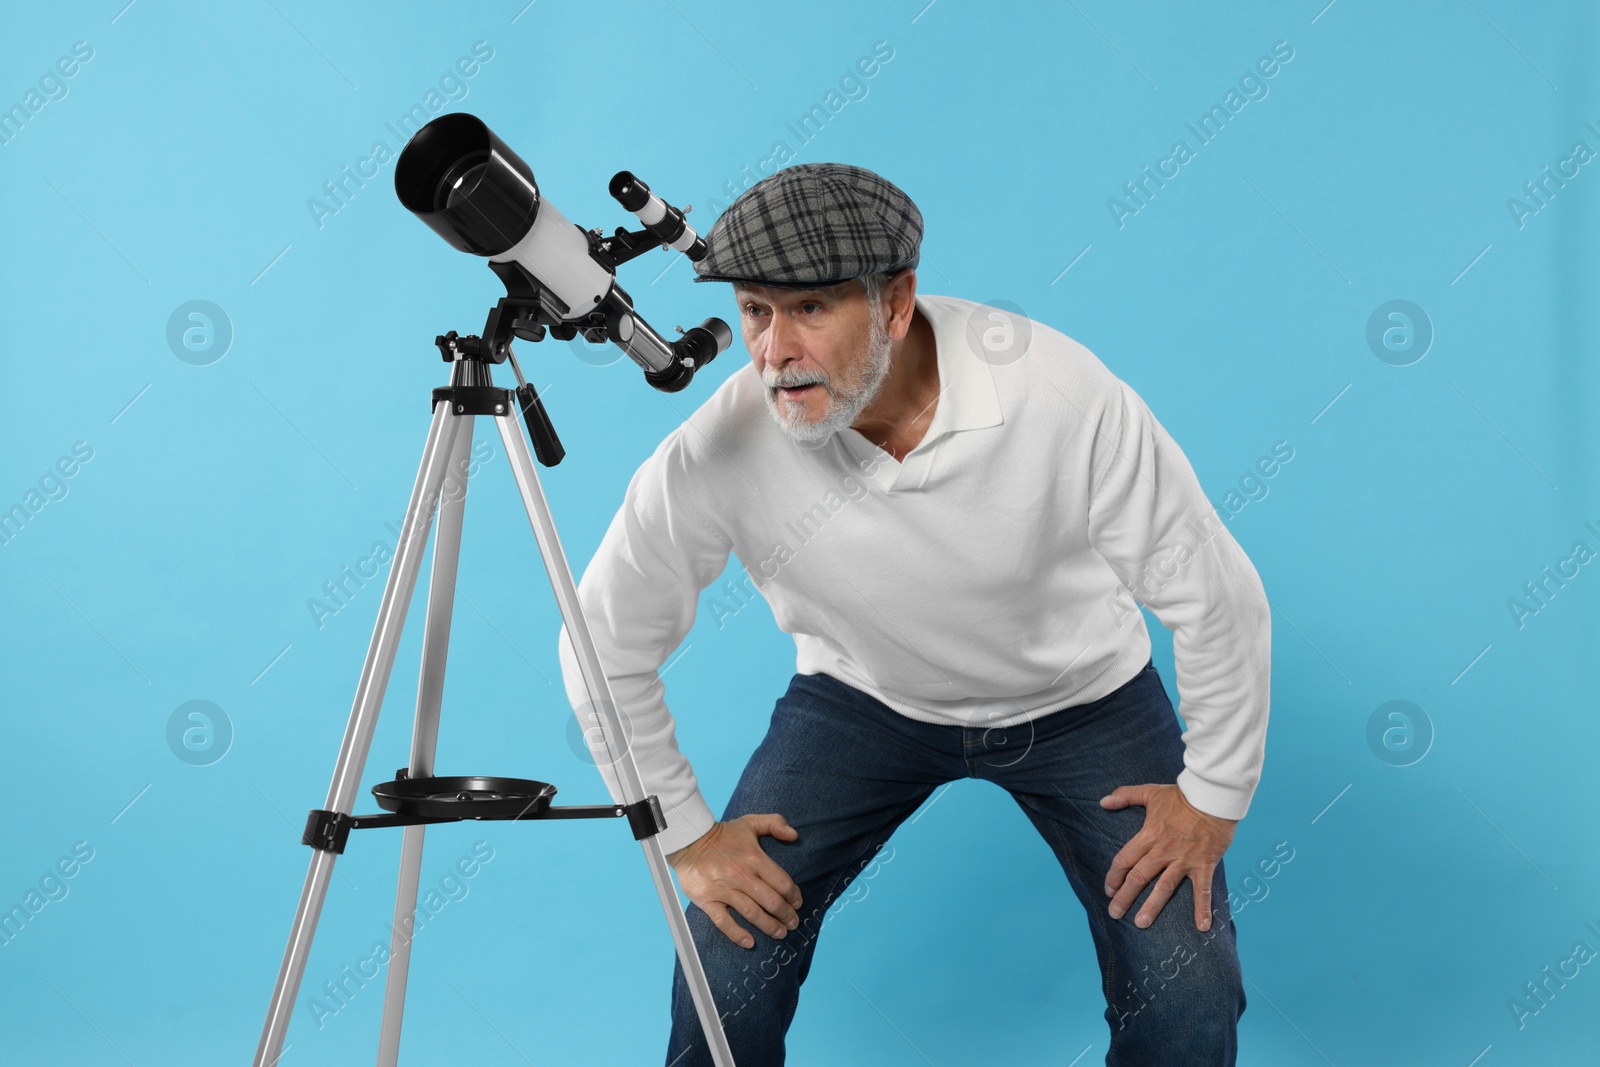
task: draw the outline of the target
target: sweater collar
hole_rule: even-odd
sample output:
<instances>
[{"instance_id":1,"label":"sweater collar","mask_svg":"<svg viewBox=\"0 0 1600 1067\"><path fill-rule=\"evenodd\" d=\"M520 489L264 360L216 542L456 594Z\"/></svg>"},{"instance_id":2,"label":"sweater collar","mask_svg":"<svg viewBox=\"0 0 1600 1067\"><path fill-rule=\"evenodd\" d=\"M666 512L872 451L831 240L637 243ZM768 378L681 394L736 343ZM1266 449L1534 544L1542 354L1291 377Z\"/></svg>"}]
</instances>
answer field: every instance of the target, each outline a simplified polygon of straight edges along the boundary
<instances>
[{"instance_id":1,"label":"sweater collar","mask_svg":"<svg viewBox=\"0 0 1600 1067\"><path fill-rule=\"evenodd\" d=\"M982 315L983 305L951 298L918 294L914 302L934 329L937 365L941 386L935 412L923 440L930 442L944 433L992 427L1003 423L1003 413L989 364L980 351L980 331L990 325Z\"/></svg>"}]
</instances>

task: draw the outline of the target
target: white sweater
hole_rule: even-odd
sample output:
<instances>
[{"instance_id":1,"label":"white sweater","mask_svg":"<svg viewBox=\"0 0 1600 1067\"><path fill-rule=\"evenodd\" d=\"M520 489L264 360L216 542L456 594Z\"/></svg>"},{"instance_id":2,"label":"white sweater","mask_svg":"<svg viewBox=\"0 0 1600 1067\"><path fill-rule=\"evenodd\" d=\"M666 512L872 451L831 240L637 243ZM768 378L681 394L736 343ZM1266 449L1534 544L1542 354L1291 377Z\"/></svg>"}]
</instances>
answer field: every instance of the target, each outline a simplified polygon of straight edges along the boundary
<instances>
[{"instance_id":1,"label":"white sweater","mask_svg":"<svg viewBox=\"0 0 1600 1067\"><path fill-rule=\"evenodd\" d=\"M627 718L645 790L659 795L669 826L660 839L667 853L693 842L716 822L680 749L658 671L692 628L700 593L723 573L731 550L743 563L742 594L764 596L780 628L795 637L797 673L831 675L914 720L985 728L1008 726L1103 697L1131 679L1152 655L1139 600L1172 632L1186 765L1176 782L1195 808L1226 819L1243 818L1260 776L1269 708L1270 612L1258 574L1211 505L1185 456L1138 395L1078 342L1046 326L958 298L918 294L915 305L934 327L941 392L926 436L900 463L852 428L810 446L796 441L771 420L753 363L737 370L641 464L580 583L580 597L617 705ZM557 644L567 693L575 710L589 702L564 626ZM1021 358L997 358L985 350L984 330L1032 331ZM758 713L731 693L719 713ZM613 770L599 759L612 799L622 799Z\"/></svg>"}]
</instances>

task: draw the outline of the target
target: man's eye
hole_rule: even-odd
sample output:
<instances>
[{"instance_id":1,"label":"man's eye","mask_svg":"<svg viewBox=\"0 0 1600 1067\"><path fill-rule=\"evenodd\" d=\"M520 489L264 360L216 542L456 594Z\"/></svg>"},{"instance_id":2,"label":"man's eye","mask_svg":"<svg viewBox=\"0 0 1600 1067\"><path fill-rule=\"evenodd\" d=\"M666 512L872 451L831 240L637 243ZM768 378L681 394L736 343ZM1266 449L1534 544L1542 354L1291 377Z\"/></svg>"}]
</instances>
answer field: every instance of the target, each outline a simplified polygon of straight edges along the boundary
<instances>
[{"instance_id":1,"label":"man's eye","mask_svg":"<svg viewBox=\"0 0 1600 1067\"><path fill-rule=\"evenodd\" d=\"M815 309L820 311L822 306L818 303L814 302L808 302L802 305L802 309Z\"/></svg>"}]
</instances>

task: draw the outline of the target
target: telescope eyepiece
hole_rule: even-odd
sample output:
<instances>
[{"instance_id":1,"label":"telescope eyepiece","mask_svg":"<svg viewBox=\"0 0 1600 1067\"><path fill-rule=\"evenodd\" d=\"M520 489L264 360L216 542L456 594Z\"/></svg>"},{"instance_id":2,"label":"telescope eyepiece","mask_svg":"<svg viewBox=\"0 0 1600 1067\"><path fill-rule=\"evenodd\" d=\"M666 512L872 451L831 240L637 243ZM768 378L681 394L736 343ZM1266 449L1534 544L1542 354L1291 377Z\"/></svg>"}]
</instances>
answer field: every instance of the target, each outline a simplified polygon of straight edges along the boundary
<instances>
[{"instance_id":1,"label":"telescope eyepiece","mask_svg":"<svg viewBox=\"0 0 1600 1067\"><path fill-rule=\"evenodd\" d=\"M623 207L636 215L649 231L663 243L697 261L707 254L707 245L688 224L683 212L669 204L650 191L649 186L625 169L616 173L609 185L609 192Z\"/></svg>"},{"instance_id":2,"label":"telescope eyepiece","mask_svg":"<svg viewBox=\"0 0 1600 1067\"><path fill-rule=\"evenodd\" d=\"M611 180L609 187L610 194L628 211L636 213L648 203L651 194L648 186L634 176L631 172L624 170L617 173Z\"/></svg>"}]
</instances>

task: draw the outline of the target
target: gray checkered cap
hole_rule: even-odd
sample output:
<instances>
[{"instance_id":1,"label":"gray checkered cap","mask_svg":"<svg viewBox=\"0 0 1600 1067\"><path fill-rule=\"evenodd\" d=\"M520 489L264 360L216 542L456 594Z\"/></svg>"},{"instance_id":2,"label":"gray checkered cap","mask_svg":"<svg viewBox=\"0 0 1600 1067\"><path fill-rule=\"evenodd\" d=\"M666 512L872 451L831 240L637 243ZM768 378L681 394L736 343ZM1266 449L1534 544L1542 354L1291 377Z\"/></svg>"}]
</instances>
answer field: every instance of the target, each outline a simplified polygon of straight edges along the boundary
<instances>
[{"instance_id":1,"label":"gray checkered cap","mask_svg":"<svg viewBox=\"0 0 1600 1067\"><path fill-rule=\"evenodd\" d=\"M869 274L917 266L923 226L920 210L902 190L870 170L842 163L804 163L788 166L746 190L719 217L706 235L707 255L695 263L696 282L737 281L782 288L821 288Z\"/></svg>"}]
</instances>

